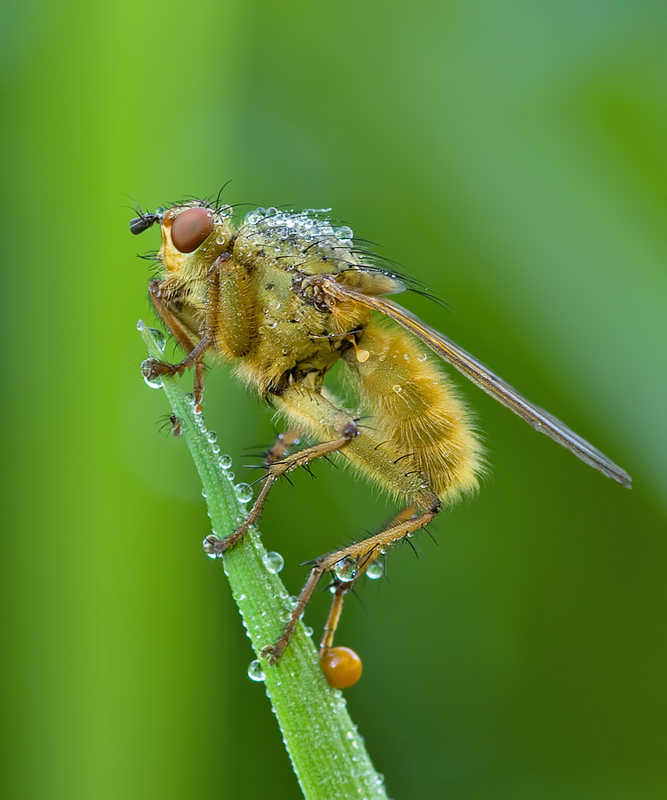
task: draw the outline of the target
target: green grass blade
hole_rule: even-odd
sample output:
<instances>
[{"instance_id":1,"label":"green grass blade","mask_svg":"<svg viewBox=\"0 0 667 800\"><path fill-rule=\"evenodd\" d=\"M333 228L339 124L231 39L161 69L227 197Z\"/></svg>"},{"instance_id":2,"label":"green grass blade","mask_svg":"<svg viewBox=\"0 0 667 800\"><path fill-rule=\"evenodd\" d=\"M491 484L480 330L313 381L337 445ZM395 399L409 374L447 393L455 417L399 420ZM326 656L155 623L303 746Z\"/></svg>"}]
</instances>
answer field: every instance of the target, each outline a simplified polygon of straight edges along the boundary
<instances>
[{"instance_id":1,"label":"green grass blade","mask_svg":"<svg viewBox=\"0 0 667 800\"><path fill-rule=\"evenodd\" d=\"M293 638L277 666L262 665L267 693L280 726L284 742L306 800L345 800L350 799L387 800L382 780L370 761L363 741L349 715L341 692L330 688L321 671L316 647L300 622ZM278 638L289 606L289 595L277 574L269 573L264 560L266 553L257 531L251 530L242 542L220 559L255 653ZM201 479L213 530L221 538L233 532L247 511L239 502L234 486L221 467L216 449L208 439L201 415L196 415L183 390L180 378L162 378L163 388L174 413L180 421L183 433ZM163 357L153 331L140 321L138 327L152 357L159 360Z\"/></svg>"}]
</instances>

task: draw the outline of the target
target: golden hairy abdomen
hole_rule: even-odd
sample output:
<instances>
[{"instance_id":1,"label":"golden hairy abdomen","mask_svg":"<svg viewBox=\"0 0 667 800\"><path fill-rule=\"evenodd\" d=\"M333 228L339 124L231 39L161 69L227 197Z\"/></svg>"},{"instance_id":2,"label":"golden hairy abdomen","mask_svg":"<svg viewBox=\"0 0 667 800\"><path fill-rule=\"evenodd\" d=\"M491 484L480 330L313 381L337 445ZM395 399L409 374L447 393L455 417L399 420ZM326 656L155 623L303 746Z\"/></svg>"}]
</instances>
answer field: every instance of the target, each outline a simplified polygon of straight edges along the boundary
<instances>
[{"instance_id":1,"label":"golden hairy abdomen","mask_svg":"<svg viewBox=\"0 0 667 800\"><path fill-rule=\"evenodd\" d=\"M363 421L383 445L405 467L405 471L418 470L427 478L433 491L443 500L453 500L463 493L476 490L478 477L484 470L483 448L472 426L469 411L435 358L425 347L402 330L373 319L357 343L363 359L367 350L368 358L362 361L354 350L347 352L346 361L349 369L357 374L359 402L362 413L370 414L370 418Z\"/></svg>"}]
</instances>

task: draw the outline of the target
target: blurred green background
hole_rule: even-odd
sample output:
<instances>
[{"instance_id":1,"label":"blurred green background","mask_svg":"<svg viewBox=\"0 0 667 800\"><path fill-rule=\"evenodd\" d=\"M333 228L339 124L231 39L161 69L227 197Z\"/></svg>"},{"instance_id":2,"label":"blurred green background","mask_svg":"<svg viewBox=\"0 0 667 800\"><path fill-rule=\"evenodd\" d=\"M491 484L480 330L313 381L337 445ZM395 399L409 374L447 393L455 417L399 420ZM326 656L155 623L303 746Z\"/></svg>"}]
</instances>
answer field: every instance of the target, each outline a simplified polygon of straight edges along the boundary
<instances>
[{"instance_id":1,"label":"blurred green background","mask_svg":"<svg viewBox=\"0 0 667 800\"><path fill-rule=\"evenodd\" d=\"M667 439L666 423L667 6L662 2L484 0L399 3L238 2L55 4L6 4L1 13L4 354L1 588L4 798L294 798L300 796L262 687L245 677L252 655L219 566L200 553L208 519L185 444L158 432L167 400L144 385L138 370L145 353L134 323L151 317L146 297L149 266L134 255L157 247L157 231L130 236L131 197L149 209L184 196L213 194L228 180L225 201L266 206L327 207L451 304L452 313L413 295L404 302L613 457L634 476L635 489L627 491L591 470L471 386L463 388L479 414L494 468L479 497L441 517L417 542L420 558L400 547L388 557L389 580L367 583L347 608L338 639L364 656L365 677L346 697L392 798L639 800L667 797L665 596ZM322 465L275 490L262 523L265 543L285 556L284 581L294 593L305 578L302 562L376 526L391 515L385 500L341 470ZM275 430L270 413L219 370L209 378L206 416L243 479L244 450L270 444ZM320 635L328 597L320 594L305 616Z\"/></svg>"}]
</instances>

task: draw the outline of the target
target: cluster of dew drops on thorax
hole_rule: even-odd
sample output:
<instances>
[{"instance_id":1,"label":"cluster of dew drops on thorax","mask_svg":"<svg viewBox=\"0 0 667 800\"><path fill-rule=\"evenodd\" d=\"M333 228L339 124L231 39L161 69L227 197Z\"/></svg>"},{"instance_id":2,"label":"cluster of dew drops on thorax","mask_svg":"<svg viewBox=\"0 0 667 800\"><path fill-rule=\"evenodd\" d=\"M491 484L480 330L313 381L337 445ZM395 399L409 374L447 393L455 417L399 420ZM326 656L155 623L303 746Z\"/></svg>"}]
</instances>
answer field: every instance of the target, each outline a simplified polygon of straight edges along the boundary
<instances>
[{"instance_id":1,"label":"cluster of dew drops on thorax","mask_svg":"<svg viewBox=\"0 0 667 800\"><path fill-rule=\"evenodd\" d=\"M326 216L332 209L308 209L300 212L290 211L282 211L274 207L265 209L260 207L247 215L238 232L247 242L250 247L260 245L273 255L292 256L301 259L306 252L312 253L312 259L345 260L346 254L353 246L353 232L350 227L343 225L334 225Z\"/></svg>"}]
</instances>

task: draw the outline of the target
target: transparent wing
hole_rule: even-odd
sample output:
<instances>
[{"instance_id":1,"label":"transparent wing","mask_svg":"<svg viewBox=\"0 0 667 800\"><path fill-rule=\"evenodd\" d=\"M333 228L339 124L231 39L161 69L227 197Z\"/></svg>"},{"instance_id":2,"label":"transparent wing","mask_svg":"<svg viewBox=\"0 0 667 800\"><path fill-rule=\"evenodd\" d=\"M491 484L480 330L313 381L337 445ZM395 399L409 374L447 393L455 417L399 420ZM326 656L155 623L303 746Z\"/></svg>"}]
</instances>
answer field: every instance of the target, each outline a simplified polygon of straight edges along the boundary
<instances>
[{"instance_id":1,"label":"transparent wing","mask_svg":"<svg viewBox=\"0 0 667 800\"><path fill-rule=\"evenodd\" d=\"M601 452L571 430L562 422L528 400L469 353L445 336L424 323L408 311L392 301L382 297L372 297L358 293L326 277L320 284L323 290L337 299L352 300L381 313L394 320L422 341L437 354L486 392L527 422L536 430L547 435L572 452L583 461L624 486L630 487L633 481L628 474Z\"/></svg>"}]
</instances>

